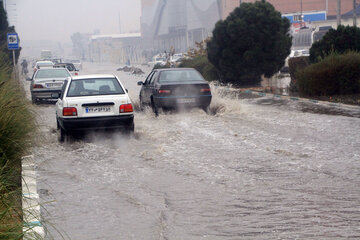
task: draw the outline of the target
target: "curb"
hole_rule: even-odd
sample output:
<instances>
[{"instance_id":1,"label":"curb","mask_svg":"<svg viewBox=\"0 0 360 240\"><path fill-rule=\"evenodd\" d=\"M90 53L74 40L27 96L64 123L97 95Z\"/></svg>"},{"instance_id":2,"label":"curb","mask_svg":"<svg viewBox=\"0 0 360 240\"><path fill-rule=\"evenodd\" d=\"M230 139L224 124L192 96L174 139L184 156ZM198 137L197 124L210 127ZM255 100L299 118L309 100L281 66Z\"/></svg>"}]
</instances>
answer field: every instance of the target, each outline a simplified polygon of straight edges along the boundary
<instances>
[{"instance_id":1,"label":"curb","mask_svg":"<svg viewBox=\"0 0 360 240\"><path fill-rule=\"evenodd\" d=\"M294 101L309 102L317 104L322 104L332 106L341 106L353 108L359 108L359 106L346 104L333 102L324 101L312 99L302 98L297 97L293 97L286 95L281 95L277 94L267 93L251 90L232 89L228 87L225 87L215 86L216 89L221 88L226 89L224 90L228 92L243 93L257 95L261 97L265 97L265 96L282 99L288 99Z\"/></svg>"},{"instance_id":2,"label":"curb","mask_svg":"<svg viewBox=\"0 0 360 240\"><path fill-rule=\"evenodd\" d=\"M23 220L23 240L42 239L45 237L45 234L43 226L41 222L40 205L39 200L39 196L37 192L36 179L36 174L35 170L34 157L31 155L22 158L22 198Z\"/></svg>"}]
</instances>

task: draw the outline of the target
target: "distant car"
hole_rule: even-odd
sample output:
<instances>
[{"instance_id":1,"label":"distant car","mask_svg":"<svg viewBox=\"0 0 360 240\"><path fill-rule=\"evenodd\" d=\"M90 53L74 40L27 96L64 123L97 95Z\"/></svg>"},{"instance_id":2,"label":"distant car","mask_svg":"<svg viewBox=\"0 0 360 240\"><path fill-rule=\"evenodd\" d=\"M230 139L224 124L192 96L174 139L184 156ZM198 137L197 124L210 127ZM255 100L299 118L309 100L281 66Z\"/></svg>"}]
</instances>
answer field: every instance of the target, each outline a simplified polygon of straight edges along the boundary
<instances>
[{"instance_id":1,"label":"distant car","mask_svg":"<svg viewBox=\"0 0 360 240\"><path fill-rule=\"evenodd\" d=\"M134 121L133 106L125 88L117 77L113 75L84 75L70 78L65 82L62 91L56 104L56 117L57 125L60 133L59 141L64 141L67 136L75 132L100 129L121 129L128 133L134 132Z\"/></svg>"},{"instance_id":2,"label":"distant car","mask_svg":"<svg viewBox=\"0 0 360 240\"><path fill-rule=\"evenodd\" d=\"M46 67L50 67L50 68L54 66L54 63L51 61L37 61L35 64L34 68L34 72L36 72L38 69Z\"/></svg>"},{"instance_id":3,"label":"distant car","mask_svg":"<svg viewBox=\"0 0 360 240\"><path fill-rule=\"evenodd\" d=\"M70 72L72 76L76 76L79 75L79 70L76 69L73 63L57 63L59 64L55 64L54 67L55 68L65 68Z\"/></svg>"},{"instance_id":4,"label":"distant car","mask_svg":"<svg viewBox=\"0 0 360 240\"><path fill-rule=\"evenodd\" d=\"M148 65L151 67L153 67L157 65L165 66L166 64L166 58L160 55L156 55L156 57L155 55L149 63L148 61Z\"/></svg>"},{"instance_id":5,"label":"distant car","mask_svg":"<svg viewBox=\"0 0 360 240\"><path fill-rule=\"evenodd\" d=\"M66 62L73 63L76 69L78 70L82 70L82 64L80 60L76 59L69 59L71 60L67 60Z\"/></svg>"},{"instance_id":6,"label":"distant car","mask_svg":"<svg viewBox=\"0 0 360 240\"><path fill-rule=\"evenodd\" d=\"M64 82L68 78L72 76L67 69L63 68L41 68L36 71L33 75L31 79L27 77L27 80L31 81L30 87L32 103L36 103L40 100L48 100L53 99L52 94L55 93L60 93Z\"/></svg>"},{"instance_id":7,"label":"distant car","mask_svg":"<svg viewBox=\"0 0 360 240\"><path fill-rule=\"evenodd\" d=\"M173 109L187 107L198 107L207 111L211 102L212 96L210 87L199 72L191 68L169 68L167 69L156 69L151 72L146 79L145 82L138 82L138 85L142 86L139 96L140 100L140 107L142 108L147 105L151 106L157 116L159 108L168 109Z\"/></svg>"},{"instance_id":8,"label":"distant car","mask_svg":"<svg viewBox=\"0 0 360 240\"><path fill-rule=\"evenodd\" d=\"M182 61L185 57L184 54L180 53L176 54L174 54L174 55L170 57L170 63L175 64Z\"/></svg>"}]
</instances>

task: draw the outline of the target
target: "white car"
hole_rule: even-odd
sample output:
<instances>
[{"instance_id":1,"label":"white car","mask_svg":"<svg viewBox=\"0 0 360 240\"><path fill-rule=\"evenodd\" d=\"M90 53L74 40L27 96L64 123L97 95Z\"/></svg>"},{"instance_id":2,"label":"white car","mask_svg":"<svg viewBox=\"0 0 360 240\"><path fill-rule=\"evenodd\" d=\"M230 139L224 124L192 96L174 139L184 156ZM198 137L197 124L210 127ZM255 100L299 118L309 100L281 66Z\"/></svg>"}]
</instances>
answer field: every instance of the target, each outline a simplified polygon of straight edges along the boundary
<instances>
[{"instance_id":1,"label":"white car","mask_svg":"<svg viewBox=\"0 0 360 240\"><path fill-rule=\"evenodd\" d=\"M77 132L83 132L88 130L107 129L121 129L130 134L134 131L134 119L133 106L125 88L117 77L113 75L85 75L69 78L64 84L63 89L56 104L56 119L58 128L60 133L59 139L62 143L70 134Z\"/></svg>"},{"instance_id":2,"label":"white car","mask_svg":"<svg viewBox=\"0 0 360 240\"><path fill-rule=\"evenodd\" d=\"M166 64L166 58L160 55L157 55L153 57L152 60L153 61L148 62L148 65L151 67L153 67L157 65L165 66Z\"/></svg>"},{"instance_id":3,"label":"white car","mask_svg":"<svg viewBox=\"0 0 360 240\"><path fill-rule=\"evenodd\" d=\"M50 66L50 68L54 66L54 63L51 61L37 61L34 67L34 71L35 73L38 69L46 67L49 68Z\"/></svg>"}]
</instances>

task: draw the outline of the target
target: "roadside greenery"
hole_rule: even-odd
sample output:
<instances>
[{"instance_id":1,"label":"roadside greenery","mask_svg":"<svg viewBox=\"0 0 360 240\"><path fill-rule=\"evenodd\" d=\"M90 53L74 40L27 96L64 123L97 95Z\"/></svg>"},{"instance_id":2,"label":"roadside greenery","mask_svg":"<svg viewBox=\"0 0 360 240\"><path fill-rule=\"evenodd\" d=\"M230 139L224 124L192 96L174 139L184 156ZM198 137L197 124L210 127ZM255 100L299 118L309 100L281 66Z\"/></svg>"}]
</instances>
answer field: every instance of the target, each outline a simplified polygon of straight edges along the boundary
<instances>
[{"instance_id":1,"label":"roadside greenery","mask_svg":"<svg viewBox=\"0 0 360 240\"><path fill-rule=\"evenodd\" d=\"M12 53L7 48L6 33L14 31L14 28L8 26L7 17L2 4L0 4L0 239L22 239L22 208L21 201L22 197L21 186L21 158L25 155L30 144L29 136L35 127L33 117L29 110L29 106L24 97L24 94L13 72L12 65ZM16 51L17 60L20 52Z\"/></svg>"},{"instance_id":2,"label":"roadside greenery","mask_svg":"<svg viewBox=\"0 0 360 240\"><path fill-rule=\"evenodd\" d=\"M349 95L360 94L360 53L356 52L350 52L341 55L334 53L326 57L319 62L311 65L298 72L296 76L298 89L301 96L326 96L343 95L341 96Z\"/></svg>"},{"instance_id":3,"label":"roadside greenery","mask_svg":"<svg viewBox=\"0 0 360 240\"><path fill-rule=\"evenodd\" d=\"M352 26L340 26L336 29L330 29L321 40L313 44L310 50L310 62L315 63L320 61L324 58L332 53L337 53L341 54L350 51L355 51L360 52L360 28Z\"/></svg>"},{"instance_id":4,"label":"roadside greenery","mask_svg":"<svg viewBox=\"0 0 360 240\"><path fill-rule=\"evenodd\" d=\"M208 57L209 61L213 64L220 74L221 81L227 83L232 83L239 86L251 86L258 85L261 81L261 76L270 77L284 66L286 57L289 55L292 41L289 31L290 23L288 19L281 17L281 13L277 11L270 3L263 0L252 3L244 3L233 11L226 20L217 22L212 38L207 45Z\"/></svg>"},{"instance_id":5,"label":"roadside greenery","mask_svg":"<svg viewBox=\"0 0 360 240\"><path fill-rule=\"evenodd\" d=\"M205 40L200 42L196 42L196 47L194 48L190 48L187 53L186 56L187 58L183 60L179 66L181 68L194 68L201 73L204 78L208 81L210 81L219 80L219 76L218 73L213 64L210 63L208 59L207 46L207 42L211 39L209 38Z\"/></svg>"},{"instance_id":6,"label":"roadside greenery","mask_svg":"<svg viewBox=\"0 0 360 240\"><path fill-rule=\"evenodd\" d=\"M303 56L301 57L294 57L289 59L288 61L290 77L291 77L290 88L291 89L289 89L291 93L297 93L298 91L297 81L296 76L298 72L302 70L306 67L310 65L309 61L309 57Z\"/></svg>"}]
</instances>

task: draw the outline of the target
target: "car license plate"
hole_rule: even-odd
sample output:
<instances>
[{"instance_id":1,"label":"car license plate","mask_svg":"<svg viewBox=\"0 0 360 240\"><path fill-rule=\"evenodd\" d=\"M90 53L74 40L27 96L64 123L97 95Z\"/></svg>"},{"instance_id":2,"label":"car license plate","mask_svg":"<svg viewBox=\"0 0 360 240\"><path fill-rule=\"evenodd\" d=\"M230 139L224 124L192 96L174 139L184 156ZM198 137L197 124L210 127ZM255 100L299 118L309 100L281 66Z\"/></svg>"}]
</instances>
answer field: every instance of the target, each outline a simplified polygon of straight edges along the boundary
<instances>
[{"instance_id":1,"label":"car license plate","mask_svg":"<svg viewBox=\"0 0 360 240\"><path fill-rule=\"evenodd\" d=\"M183 103L181 104L186 103L195 103L195 98L184 98L180 99L177 99L177 103Z\"/></svg>"},{"instance_id":2,"label":"car license plate","mask_svg":"<svg viewBox=\"0 0 360 240\"><path fill-rule=\"evenodd\" d=\"M105 112L109 112L111 111L111 107L87 107L86 109L86 113L98 113Z\"/></svg>"},{"instance_id":3,"label":"car license plate","mask_svg":"<svg viewBox=\"0 0 360 240\"><path fill-rule=\"evenodd\" d=\"M46 86L48 88L57 88L62 87L63 84L61 83L47 83Z\"/></svg>"}]
</instances>

